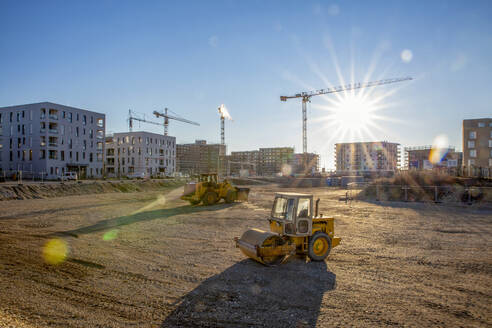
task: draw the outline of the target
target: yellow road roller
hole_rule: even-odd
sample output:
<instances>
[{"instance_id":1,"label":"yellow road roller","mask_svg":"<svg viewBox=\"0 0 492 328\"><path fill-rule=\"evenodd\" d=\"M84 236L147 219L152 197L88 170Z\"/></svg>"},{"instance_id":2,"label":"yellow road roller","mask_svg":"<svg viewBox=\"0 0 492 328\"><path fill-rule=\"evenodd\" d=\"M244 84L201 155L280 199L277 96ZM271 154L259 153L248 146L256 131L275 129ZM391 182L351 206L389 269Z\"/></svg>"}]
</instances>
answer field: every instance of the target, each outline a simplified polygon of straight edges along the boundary
<instances>
[{"instance_id":1,"label":"yellow road roller","mask_svg":"<svg viewBox=\"0 0 492 328\"><path fill-rule=\"evenodd\" d=\"M337 246L342 239L334 235L334 218L326 217L318 213L319 198L316 202L313 213L313 195L297 193L276 193L269 221L271 232L255 229L245 231L241 238L235 238L236 247L240 248L245 255L265 265L280 264L288 255L297 254L307 256L313 261L323 261L329 254L332 248Z\"/></svg>"}]
</instances>

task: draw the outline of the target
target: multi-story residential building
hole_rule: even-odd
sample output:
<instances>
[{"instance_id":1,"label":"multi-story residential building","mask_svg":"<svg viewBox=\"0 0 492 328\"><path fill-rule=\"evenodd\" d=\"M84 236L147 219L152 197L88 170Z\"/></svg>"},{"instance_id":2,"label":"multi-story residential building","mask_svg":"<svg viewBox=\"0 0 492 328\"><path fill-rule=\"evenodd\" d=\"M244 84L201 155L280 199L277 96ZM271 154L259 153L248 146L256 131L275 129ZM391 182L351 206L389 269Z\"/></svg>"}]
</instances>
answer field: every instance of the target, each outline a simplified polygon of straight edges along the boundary
<instances>
[{"instance_id":1,"label":"multi-story residential building","mask_svg":"<svg viewBox=\"0 0 492 328\"><path fill-rule=\"evenodd\" d=\"M411 170L428 170L436 168L441 168L456 169L462 166L462 152L456 152L454 147L442 148L434 148L431 146L421 146L419 147L405 147L405 163L404 167Z\"/></svg>"},{"instance_id":2,"label":"multi-story residential building","mask_svg":"<svg viewBox=\"0 0 492 328\"><path fill-rule=\"evenodd\" d=\"M170 176L174 175L176 167L176 141L175 137L146 132L124 132L120 133L116 133L106 138L106 152L105 167L107 175L115 177L127 176L140 177L144 176L148 177L160 175Z\"/></svg>"},{"instance_id":3,"label":"multi-story residential building","mask_svg":"<svg viewBox=\"0 0 492 328\"><path fill-rule=\"evenodd\" d=\"M272 176L281 173L285 164L290 165L292 162L294 154L294 147L276 147L272 148L259 148L259 163L258 174L265 176Z\"/></svg>"},{"instance_id":4,"label":"multi-story residential building","mask_svg":"<svg viewBox=\"0 0 492 328\"><path fill-rule=\"evenodd\" d=\"M483 118L481 119L471 119L463 120L463 166L473 168L482 168L488 170L492 165L492 118Z\"/></svg>"},{"instance_id":5,"label":"multi-story residential building","mask_svg":"<svg viewBox=\"0 0 492 328\"><path fill-rule=\"evenodd\" d=\"M248 173L248 175L257 175L258 173L259 159L260 153L257 149L252 151L239 151L231 152L231 155L227 156L227 168L228 175L244 175L244 171Z\"/></svg>"},{"instance_id":6,"label":"multi-story residential building","mask_svg":"<svg viewBox=\"0 0 492 328\"><path fill-rule=\"evenodd\" d=\"M65 172L76 171L80 178L91 177L101 177L103 173L103 163L105 128L105 114L48 102L37 103L0 108L0 169L9 175L13 172L22 171L24 175L54 179L58 178Z\"/></svg>"},{"instance_id":7,"label":"multi-story residential building","mask_svg":"<svg viewBox=\"0 0 492 328\"><path fill-rule=\"evenodd\" d=\"M196 140L195 143L187 144L178 144L176 148L177 171L186 174L216 173L223 174L225 170L225 164L226 146L222 144L209 144L204 140Z\"/></svg>"},{"instance_id":8,"label":"multi-story residential building","mask_svg":"<svg viewBox=\"0 0 492 328\"><path fill-rule=\"evenodd\" d=\"M292 164L292 174L311 175L319 173L319 155L314 153L297 153L299 154L294 154Z\"/></svg>"},{"instance_id":9,"label":"multi-story residential building","mask_svg":"<svg viewBox=\"0 0 492 328\"><path fill-rule=\"evenodd\" d=\"M396 171L399 166L400 157L399 144L382 141L380 142L365 142L343 143L338 143L335 145L336 157L336 169L337 173L357 174L366 172L369 173L377 173L392 172Z\"/></svg>"}]
</instances>

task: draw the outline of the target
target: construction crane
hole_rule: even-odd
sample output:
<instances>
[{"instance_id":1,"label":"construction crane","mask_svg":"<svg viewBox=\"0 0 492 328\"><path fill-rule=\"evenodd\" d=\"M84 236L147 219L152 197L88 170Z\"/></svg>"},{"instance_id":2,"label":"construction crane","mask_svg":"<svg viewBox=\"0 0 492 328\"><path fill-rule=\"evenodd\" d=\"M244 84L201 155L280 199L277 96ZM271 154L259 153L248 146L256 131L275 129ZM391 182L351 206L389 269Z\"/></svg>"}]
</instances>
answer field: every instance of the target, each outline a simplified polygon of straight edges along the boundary
<instances>
[{"instance_id":1,"label":"construction crane","mask_svg":"<svg viewBox=\"0 0 492 328\"><path fill-rule=\"evenodd\" d=\"M224 104L221 104L218 108L219 116L220 114L221 128L221 144L224 145L225 145L225 120L226 118L230 120L232 120L232 118Z\"/></svg>"},{"instance_id":2,"label":"construction crane","mask_svg":"<svg viewBox=\"0 0 492 328\"><path fill-rule=\"evenodd\" d=\"M151 121L150 121L136 117L132 112L130 108L128 116L129 115L128 121L129 125L129 132L132 132L133 128L133 121L143 122L146 123L162 126L162 123Z\"/></svg>"},{"instance_id":3,"label":"construction crane","mask_svg":"<svg viewBox=\"0 0 492 328\"><path fill-rule=\"evenodd\" d=\"M164 135L166 136L168 135L168 131L169 121L171 119L182 122L195 125L200 127L200 124L180 117L168 115L168 108L164 108L164 114L163 112L153 111L153 114L157 117L163 117L164 119Z\"/></svg>"},{"instance_id":4,"label":"construction crane","mask_svg":"<svg viewBox=\"0 0 492 328\"><path fill-rule=\"evenodd\" d=\"M412 77L405 77L401 78L394 78L362 83L353 83L341 86L333 87L314 91L304 92L299 93L292 96L280 96L280 100L285 102L287 99L298 98L302 98L302 124L303 146L303 153L306 154L307 152L307 103L311 101L311 97L321 95L339 92L352 90L376 86L394 83L408 80L412 80Z\"/></svg>"}]
</instances>

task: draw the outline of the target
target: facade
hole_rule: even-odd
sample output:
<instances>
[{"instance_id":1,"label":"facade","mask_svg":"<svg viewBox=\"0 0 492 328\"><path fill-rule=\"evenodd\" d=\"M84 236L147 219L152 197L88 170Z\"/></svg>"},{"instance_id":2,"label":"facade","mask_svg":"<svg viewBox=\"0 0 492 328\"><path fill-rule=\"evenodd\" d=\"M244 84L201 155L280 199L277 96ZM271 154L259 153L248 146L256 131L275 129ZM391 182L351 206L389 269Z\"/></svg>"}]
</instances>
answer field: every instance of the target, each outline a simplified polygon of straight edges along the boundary
<instances>
[{"instance_id":1,"label":"facade","mask_svg":"<svg viewBox=\"0 0 492 328\"><path fill-rule=\"evenodd\" d=\"M176 146L175 137L146 132L123 132L121 133L116 133L106 138L106 153L105 164L106 174L111 177L122 177L120 176L135 177L173 176L176 168Z\"/></svg>"},{"instance_id":2,"label":"facade","mask_svg":"<svg viewBox=\"0 0 492 328\"><path fill-rule=\"evenodd\" d=\"M93 177L101 177L103 173L103 161L105 133L105 114L48 102L37 103L0 108L0 169L4 174L9 175L21 171L24 177L31 176L55 179L67 172L77 172L80 178Z\"/></svg>"},{"instance_id":3,"label":"facade","mask_svg":"<svg viewBox=\"0 0 492 328\"><path fill-rule=\"evenodd\" d=\"M294 154L292 164L292 174L309 175L313 175L319 173L319 155L314 153L297 153L299 154Z\"/></svg>"},{"instance_id":4,"label":"facade","mask_svg":"<svg viewBox=\"0 0 492 328\"><path fill-rule=\"evenodd\" d=\"M460 152L456 152L454 147L434 149L430 146L423 146L419 147L405 147L405 168L412 170L429 170L437 168L457 169L462 166L463 154Z\"/></svg>"},{"instance_id":5,"label":"facade","mask_svg":"<svg viewBox=\"0 0 492 328\"><path fill-rule=\"evenodd\" d=\"M259 148L259 165L258 171L259 175L266 176L271 176L276 175L281 173L286 164L291 165L293 159L294 153L294 147L276 147L272 148Z\"/></svg>"},{"instance_id":6,"label":"facade","mask_svg":"<svg viewBox=\"0 0 492 328\"><path fill-rule=\"evenodd\" d=\"M348 174L357 174L366 172L371 173L376 173L393 172L397 170L399 166L399 161L400 155L399 148L399 144L382 141L380 142L365 142L343 143L338 143L335 145L336 157L336 169L337 173L344 172Z\"/></svg>"},{"instance_id":7,"label":"facade","mask_svg":"<svg viewBox=\"0 0 492 328\"><path fill-rule=\"evenodd\" d=\"M195 143L187 144L178 144L176 147L176 153L177 169L179 173L193 175L197 174L216 173L223 174L225 170L226 145L220 144L209 144L204 140L196 140Z\"/></svg>"},{"instance_id":8,"label":"facade","mask_svg":"<svg viewBox=\"0 0 492 328\"><path fill-rule=\"evenodd\" d=\"M259 150L254 150L252 151L241 151L231 152L231 155L227 156L227 168L228 175L246 176L245 175L251 176L258 175L259 158L260 154Z\"/></svg>"},{"instance_id":9,"label":"facade","mask_svg":"<svg viewBox=\"0 0 492 328\"><path fill-rule=\"evenodd\" d=\"M482 119L473 119L463 120L463 167L478 168L488 169L492 167L492 118L484 118Z\"/></svg>"}]
</instances>

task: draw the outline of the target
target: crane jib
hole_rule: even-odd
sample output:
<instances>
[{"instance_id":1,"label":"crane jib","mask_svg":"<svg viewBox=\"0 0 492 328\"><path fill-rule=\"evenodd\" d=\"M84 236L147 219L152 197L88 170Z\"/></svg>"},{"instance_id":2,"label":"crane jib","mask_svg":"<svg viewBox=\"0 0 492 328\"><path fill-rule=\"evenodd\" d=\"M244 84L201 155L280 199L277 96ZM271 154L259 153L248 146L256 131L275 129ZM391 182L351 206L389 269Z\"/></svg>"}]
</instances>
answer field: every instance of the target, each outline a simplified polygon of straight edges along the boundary
<instances>
[{"instance_id":1,"label":"crane jib","mask_svg":"<svg viewBox=\"0 0 492 328\"><path fill-rule=\"evenodd\" d=\"M321 89L315 91L305 92L298 93L293 96L282 96L280 97L282 101L286 101L287 99L296 98L309 98L313 96L339 92L369 87L387 84L399 82L414 79L411 77L406 77L402 78L397 78L387 79L375 81L360 83L353 83L345 85Z\"/></svg>"}]
</instances>

